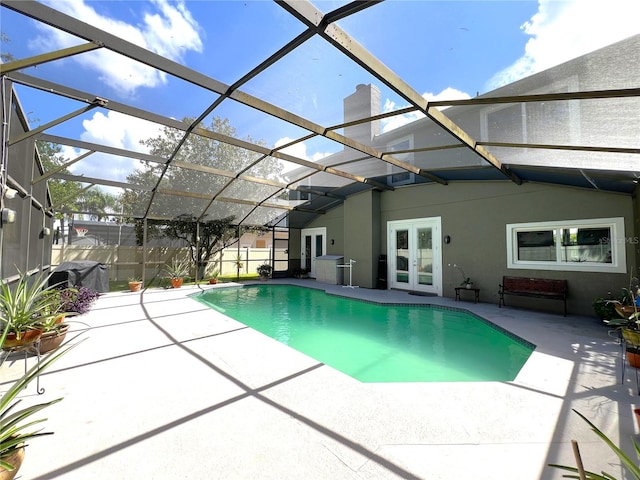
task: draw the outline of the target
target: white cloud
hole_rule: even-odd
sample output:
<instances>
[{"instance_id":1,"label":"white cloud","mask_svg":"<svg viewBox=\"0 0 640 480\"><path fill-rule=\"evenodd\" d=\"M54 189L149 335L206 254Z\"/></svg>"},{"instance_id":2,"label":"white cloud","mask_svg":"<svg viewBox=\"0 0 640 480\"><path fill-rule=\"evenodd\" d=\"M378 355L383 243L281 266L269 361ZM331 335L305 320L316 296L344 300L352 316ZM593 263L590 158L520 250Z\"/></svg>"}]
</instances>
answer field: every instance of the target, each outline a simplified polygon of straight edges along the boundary
<instances>
[{"instance_id":1,"label":"white cloud","mask_svg":"<svg viewBox=\"0 0 640 480\"><path fill-rule=\"evenodd\" d=\"M140 143L139 141L158 136L163 128L157 124L123 114L113 111L107 111L106 115L101 112L94 113L91 119L82 121L84 131L81 135L82 140L123 149L132 150L140 152L148 152L148 148Z\"/></svg>"},{"instance_id":2,"label":"white cloud","mask_svg":"<svg viewBox=\"0 0 640 480\"><path fill-rule=\"evenodd\" d=\"M284 149L281 152L303 159L316 162L321 159L327 156L331 155L331 153L321 152L316 152L310 155L307 151L307 146L303 141L302 143L298 143ZM275 149L294 140L288 137L283 137L276 141L274 147Z\"/></svg>"},{"instance_id":3,"label":"white cloud","mask_svg":"<svg viewBox=\"0 0 640 480\"><path fill-rule=\"evenodd\" d=\"M530 37L526 45L524 54L511 66L495 75L488 83L487 88L490 90L551 67L634 35L640 33L640 0L574 0L569 1L539 0L539 8L537 13L521 27L524 33Z\"/></svg>"},{"instance_id":4,"label":"white cloud","mask_svg":"<svg viewBox=\"0 0 640 480\"><path fill-rule=\"evenodd\" d=\"M71 16L149 50L165 56L173 60L180 60L187 51L202 51L203 46L199 33L200 27L181 1L174 4L164 0L155 0L149 5L155 7L155 11L146 14L139 24L134 26L117 19L103 16L83 0L57 0L51 3L53 7ZM139 87L153 87L166 82L166 74L104 49L70 57L72 60L97 73L99 81L108 85L121 95L131 97ZM63 32L38 24L43 34L30 42L30 47L39 50L49 51L55 48L65 48L79 43L77 38Z\"/></svg>"},{"instance_id":5,"label":"white cloud","mask_svg":"<svg viewBox=\"0 0 640 480\"><path fill-rule=\"evenodd\" d=\"M295 157L298 158L311 161L316 162L325 157L331 155L331 153L316 152L310 155L307 151L307 145L304 143L298 143L282 150L282 152ZM291 162L281 161L283 168L282 173L284 177L289 172L302 167ZM291 142L294 140L288 137L284 137L277 140L274 145L274 149L280 146Z\"/></svg>"},{"instance_id":6,"label":"white cloud","mask_svg":"<svg viewBox=\"0 0 640 480\"><path fill-rule=\"evenodd\" d=\"M91 118L83 121L84 132L80 135L81 140L122 149L148 153L148 148L139 141L158 136L162 129L159 125L116 112L110 111L105 114L101 112L95 112ZM73 174L97 178L104 178L115 181L126 182L126 177L139 166L139 161L126 157L121 157L100 153L95 153L85 159L73 165L69 169ZM64 147L63 154L67 159L72 159L80 155L82 151L69 147Z\"/></svg>"},{"instance_id":7,"label":"white cloud","mask_svg":"<svg viewBox=\"0 0 640 480\"><path fill-rule=\"evenodd\" d=\"M422 112L415 111L407 114L390 117L381 121L381 129L383 133L396 129L404 125L425 117ZM471 98L469 94L450 87L448 87L437 94L429 92L422 93L423 98L429 101L454 100L465 99ZM388 112L409 106L409 104L399 107L391 100L387 99L383 107L383 112ZM441 108L446 110L446 107Z\"/></svg>"}]
</instances>

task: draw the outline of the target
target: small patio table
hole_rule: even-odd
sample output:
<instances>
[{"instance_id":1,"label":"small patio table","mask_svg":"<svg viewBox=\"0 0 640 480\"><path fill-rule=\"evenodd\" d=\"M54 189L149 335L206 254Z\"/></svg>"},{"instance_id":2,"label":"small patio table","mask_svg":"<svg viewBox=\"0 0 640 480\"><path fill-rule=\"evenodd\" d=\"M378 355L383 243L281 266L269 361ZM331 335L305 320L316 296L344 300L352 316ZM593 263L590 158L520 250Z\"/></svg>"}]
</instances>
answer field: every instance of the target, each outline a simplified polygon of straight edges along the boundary
<instances>
[{"instance_id":1,"label":"small patio table","mask_svg":"<svg viewBox=\"0 0 640 480\"><path fill-rule=\"evenodd\" d=\"M455 288L455 301L457 301L461 299L460 293L461 291L465 291L474 292L474 303L478 303L480 300L479 296L480 294L480 289L478 288L456 287Z\"/></svg>"}]
</instances>

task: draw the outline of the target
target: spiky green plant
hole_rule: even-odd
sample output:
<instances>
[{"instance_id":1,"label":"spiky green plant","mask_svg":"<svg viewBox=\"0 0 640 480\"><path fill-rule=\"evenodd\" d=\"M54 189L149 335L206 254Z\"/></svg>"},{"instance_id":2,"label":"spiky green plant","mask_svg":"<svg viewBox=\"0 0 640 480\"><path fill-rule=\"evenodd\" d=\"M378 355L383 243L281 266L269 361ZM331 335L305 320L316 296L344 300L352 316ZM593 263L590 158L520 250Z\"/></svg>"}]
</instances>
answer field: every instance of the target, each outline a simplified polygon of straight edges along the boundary
<instances>
[{"instance_id":1,"label":"spiky green plant","mask_svg":"<svg viewBox=\"0 0 640 480\"><path fill-rule=\"evenodd\" d=\"M591 427L591 428L609 447L619 458L630 474L636 479L640 480L640 467L619 447L600 430L590 421L576 410L572 409L578 415ZM599 474L591 471L584 471L587 480L617 480L613 476L603 471ZM555 464L549 464L549 466L569 471L575 473L579 473L578 469L574 467L566 466ZM636 455L640 460L640 446L634 438L633 442ZM563 475L563 478L581 479L580 475Z\"/></svg>"},{"instance_id":2,"label":"spiky green plant","mask_svg":"<svg viewBox=\"0 0 640 480\"><path fill-rule=\"evenodd\" d=\"M167 278L181 278L186 276L189 272L189 266L188 262L173 258L171 262L164 265L163 269L164 273Z\"/></svg>"},{"instance_id":3,"label":"spiky green plant","mask_svg":"<svg viewBox=\"0 0 640 480\"><path fill-rule=\"evenodd\" d=\"M33 276L21 272L18 281L11 286L6 282L0 283L0 328L16 333L16 338L19 340L23 332L37 328L38 324L46 322L57 314L56 299L48 289L49 274L43 271Z\"/></svg>"},{"instance_id":4,"label":"spiky green plant","mask_svg":"<svg viewBox=\"0 0 640 480\"><path fill-rule=\"evenodd\" d=\"M5 460L15 451L25 446L27 441L38 437L52 434L54 432L43 432L33 427L47 420L46 418L30 420L33 415L63 399L61 398L20 409L16 409L22 400L16 398L30 383L53 363L78 343L63 347L56 353L46 357L28 370L23 376L16 380L8 391L3 394L0 400L0 467L8 471L13 471L14 467ZM4 344L9 328L5 328L0 339L0 347Z\"/></svg>"},{"instance_id":5,"label":"spiky green plant","mask_svg":"<svg viewBox=\"0 0 640 480\"><path fill-rule=\"evenodd\" d=\"M20 277L15 285L10 286L3 281L0 287L0 326L2 333L0 337L0 350L4 345L8 334L13 331L18 339L24 331L37 328L59 314L58 298L47 288L49 276L45 271L33 276L20 272ZM33 427L45 421L46 418L31 420L33 415L63 399L61 398L19 409L18 406L22 400L16 398L20 392L54 362L74 346L69 345L46 357L28 370L23 376L16 380L10 388L0 399L0 468L11 472L15 467L7 462L7 458L14 452L25 446L27 441L37 437L52 434Z\"/></svg>"}]
</instances>

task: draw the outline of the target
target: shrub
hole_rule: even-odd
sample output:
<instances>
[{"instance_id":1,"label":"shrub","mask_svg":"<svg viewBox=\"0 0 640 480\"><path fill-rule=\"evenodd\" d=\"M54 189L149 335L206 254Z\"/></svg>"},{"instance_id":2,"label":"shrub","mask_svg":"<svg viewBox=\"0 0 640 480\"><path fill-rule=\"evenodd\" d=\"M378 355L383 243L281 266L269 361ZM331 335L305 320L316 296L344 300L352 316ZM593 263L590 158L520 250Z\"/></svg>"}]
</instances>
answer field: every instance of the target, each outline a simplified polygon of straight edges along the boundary
<instances>
[{"instance_id":1,"label":"shrub","mask_svg":"<svg viewBox=\"0 0 640 480\"><path fill-rule=\"evenodd\" d=\"M82 287L68 288L61 290L62 310L65 312L75 312L79 314L84 314L90 310L98 297L98 292L88 287L80 286Z\"/></svg>"}]
</instances>

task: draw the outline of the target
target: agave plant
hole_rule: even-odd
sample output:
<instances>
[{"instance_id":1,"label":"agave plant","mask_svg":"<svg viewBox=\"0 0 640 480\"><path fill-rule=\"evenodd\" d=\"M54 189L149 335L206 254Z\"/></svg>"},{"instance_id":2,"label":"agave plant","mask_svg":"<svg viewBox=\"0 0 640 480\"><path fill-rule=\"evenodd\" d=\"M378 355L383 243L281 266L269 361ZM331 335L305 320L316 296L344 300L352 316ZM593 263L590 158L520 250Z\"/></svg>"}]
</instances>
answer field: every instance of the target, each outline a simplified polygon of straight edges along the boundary
<instances>
[{"instance_id":1,"label":"agave plant","mask_svg":"<svg viewBox=\"0 0 640 480\"><path fill-rule=\"evenodd\" d=\"M50 435L54 432L43 432L33 427L45 421L46 418L31 420L32 415L62 400L61 398L19 409L17 407L22 400L16 398L23 389L53 363L77 344L73 344L59 350L56 354L48 356L42 361L30 368L23 376L16 380L9 390L0 398L0 468L12 472L16 467L6 460L16 451L24 447L27 441L40 436ZM9 328L4 328L0 341L0 348L4 344Z\"/></svg>"},{"instance_id":2,"label":"agave plant","mask_svg":"<svg viewBox=\"0 0 640 480\"><path fill-rule=\"evenodd\" d=\"M619 458L621 462L632 476L628 478L634 478L640 480L640 469L636 463L619 447L591 422L585 417L574 409L572 410L583 419L591 428L609 447ZM591 480L617 480L613 476L603 471L600 474L569 466L554 464L549 464L549 466L579 474L577 475L563 475L564 478L582 479ZM634 439L633 443L636 455L640 460L640 444Z\"/></svg>"},{"instance_id":3,"label":"agave plant","mask_svg":"<svg viewBox=\"0 0 640 480\"><path fill-rule=\"evenodd\" d=\"M32 276L19 271L20 276L16 284L11 287L3 281L0 286L0 327L5 333L14 332L18 340L25 331L37 329L39 324L47 322L58 313L57 300L48 289L49 274L44 271Z\"/></svg>"},{"instance_id":4,"label":"agave plant","mask_svg":"<svg viewBox=\"0 0 640 480\"><path fill-rule=\"evenodd\" d=\"M173 258L171 263L166 264L163 268L166 277L171 278L181 278L187 275L189 271L189 266L188 262L178 260L177 258Z\"/></svg>"}]
</instances>

